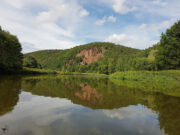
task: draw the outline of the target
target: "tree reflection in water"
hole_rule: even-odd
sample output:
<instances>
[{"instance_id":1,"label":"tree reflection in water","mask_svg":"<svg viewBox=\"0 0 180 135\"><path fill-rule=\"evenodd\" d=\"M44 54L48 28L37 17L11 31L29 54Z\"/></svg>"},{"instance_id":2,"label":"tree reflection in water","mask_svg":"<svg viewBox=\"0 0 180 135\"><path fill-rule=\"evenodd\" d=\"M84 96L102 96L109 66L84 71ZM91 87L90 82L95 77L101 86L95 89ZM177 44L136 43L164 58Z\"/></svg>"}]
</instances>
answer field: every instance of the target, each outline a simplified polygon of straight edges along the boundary
<instances>
[{"instance_id":1,"label":"tree reflection in water","mask_svg":"<svg viewBox=\"0 0 180 135\"><path fill-rule=\"evenodd\" d=\"M75 111L67 109L67 113L73 113L72 117L68 116L75 122L80 120L79 125L94 125L93 121L96 121L96 123L100 123L101 118L104 122L101 128L104 131L108 130L105 127L115 123L114 127L108 127L114 130L113 133L118 132L118 127L115 126L120 122L123 122L125 117L129 121L133 119L139 119L139 121L142 119L143 115L148 115L143 120L150 121L152 120L147 117L154 117L154 113L156 113L158 122L159 120L160 129L164 130L165 133L169 135L180 135L180 111L180 98L166 95L159 93L144 91L140 89L133 88L123 85L118 86L107 78L98 78L74 76L60 76L56 77L46 76L37 76L33 77L24 77L21 81L21 77L5 77L0 78L0 115L2 116L12 112L18 102L20 102L19 99L20 90L22 89L26 92L31 93L37 96L49 97L53 99L60 99L65 98L69 100L75 104L81 105L85 107L86 113L82 111L80 112ZM47 104L51 104L44 101L39 97L35 97L39 100L33 102L35 102L41 104L42 112L45 116L43 109L48 109ZM1 125L0 129L5 132L8 128L4 125ZM93 133L100 133L100 129L93 128ZM86 107L91 108L91 112L87 111ZM139 132L141 131L143 135L142 129L138 128ZM57 110L57 112L63 111L63 107L61 110ZM21 113L26 116L27 112ZM87 123L82 123L86 120L87 118ZM84 127L83 126L84 130L89 127ZM37 104L31 104L35 106ZM55 117L54 114L51 116ZM28 95L31 97L33 95ZM94 117L97 115L99 117ZM32 102L30 99L29 102ZM40 108L35 109L39 110ZM98 109L98 112L95 111ZM89 117L92 115L93 117Z\"/></svg>"}]
</instances>

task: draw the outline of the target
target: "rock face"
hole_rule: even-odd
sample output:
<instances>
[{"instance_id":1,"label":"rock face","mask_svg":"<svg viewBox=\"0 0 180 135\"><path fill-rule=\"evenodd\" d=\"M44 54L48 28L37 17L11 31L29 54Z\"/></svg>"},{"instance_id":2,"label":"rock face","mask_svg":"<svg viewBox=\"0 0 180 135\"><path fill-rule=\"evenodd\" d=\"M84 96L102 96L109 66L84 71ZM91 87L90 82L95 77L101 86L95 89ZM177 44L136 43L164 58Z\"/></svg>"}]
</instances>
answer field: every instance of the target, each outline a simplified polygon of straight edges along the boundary
<instances>
[{"instance_id":1,"label":"rock face","mask_svg":"<svg viewBox=\"0 0 180 135\"><path fill-rule=\"evenodd\" d=\"M88 85L80 84L81 90L81 92L77 92L76 91L75 96L82 100L90 102L93 104L101 103L103 99L101 94L97 92L97 90L92 88Z\"/></svg>"},{"instance_id":2,"label":"rock face","mask_svg":"<svg viewBox=\"0 0 180 135\"><path fill-rule=\"evenodd\" d=\"M81 51L81 52L76 55L76 57L83 57L83 61L79 64L83 65L86 64L91 64L92 62L96 62L97 61L101 58L103 58L105 50L104 48L99 48L95 47L87 50L85 49Z\"/></svg>"}]
</instances>

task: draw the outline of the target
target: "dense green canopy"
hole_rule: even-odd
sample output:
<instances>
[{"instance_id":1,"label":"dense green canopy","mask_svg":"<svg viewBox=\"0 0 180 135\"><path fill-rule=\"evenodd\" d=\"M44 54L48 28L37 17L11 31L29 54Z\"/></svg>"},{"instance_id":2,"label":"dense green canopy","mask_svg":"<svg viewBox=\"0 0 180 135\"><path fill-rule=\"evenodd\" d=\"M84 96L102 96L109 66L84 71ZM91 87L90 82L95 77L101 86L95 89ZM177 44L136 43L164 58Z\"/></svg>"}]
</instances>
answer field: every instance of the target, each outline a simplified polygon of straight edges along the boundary
<instances>
[{"instance_id":1,"label":"dense green canopy","mask_svg":"<svg viewBox=\"0 0 180 135\"><path fill-rule=\"evenodd\" d=\"M49 50L39 51L27 54L24 55L24 67L37 68L43 68L50 69L54 69L66 72L91 72L109 74L120 71L135 70L153 70L176 69L180 69L180 20L171 27L171 28L167 30L165 34L162 34L160 42L152 47L142 50L131 48L106 42L95 42L65 50ZM4 31L0 27L0 72L10 72L17 71L22 69L22 59L21 46L16 36L12 35L8 32Z\"/></svg>"},{"instance_id":2,"label":"dense green canopy","mask_svg":"<svg viewBox=\"0 0 180 135\"><path fill-rule=\"evenodd\" d=\"M169 30L168 28L165 34L163 33L161 37L160 44L156 57L156 61L158 69L180 69L180 21L179 21L173 25Z\"/></svg>"},{"instance_id":3,"label":"dense green canopy","mask_svg":"<svg viewBox=\"0 0 180 135\"><path fill-rule=\"evenodd\" d=\"M25 57L23 61L23 65L24 67L35 68L41 68L41 66L42 65L38 64L37 60L33 57L31 56L27 56L29 57Z\"/></svg>"},{"instance_id":4,"label":"dense green canopy","mask_svg":"<svg viewBox=\"0 0 180 135\"><path fill-rule=\"evenodd\" d=\"M21 49L22 51L21 45L18 40L16 36L12 35L8 32L1 29L1 26L0 28L0 72L14 72L22 69L22 62L23 54L22 56Z\"/></svg>"},{"instance_id":5,"label":"dense green canopy","mask_svg":"<svg viewBox=\"0 0 180 135\"><path fill-rule=\"evenodd\" d=\"M25 53L25 58L31 56L35 58L42 66L42 68L50 69L54 69L62 71L75 72L91 72L109 74L119 71L136 70L154 70L154 54L153 52L155 48L153 47L147 50L141 50L113 44L114 43L100 42L93 42L95 43L91 43L84 45L75 47L70 49L64 50L46 50L34 52L26 54ZM83 59L86 60L85 55L77 58L77 54L86 52L86 55L89 55L91 51L94 47L99 49L99 52L98 52L94 51L93 54L95 57L102 54L98 53L104 50L105 50L103 57L99 58L98 60L93 62L89 64L85 63L82 63ZM89 56L93 59L92 56ZM151 57L148 56L151 55Z\"/></svg>"}]
</instances>

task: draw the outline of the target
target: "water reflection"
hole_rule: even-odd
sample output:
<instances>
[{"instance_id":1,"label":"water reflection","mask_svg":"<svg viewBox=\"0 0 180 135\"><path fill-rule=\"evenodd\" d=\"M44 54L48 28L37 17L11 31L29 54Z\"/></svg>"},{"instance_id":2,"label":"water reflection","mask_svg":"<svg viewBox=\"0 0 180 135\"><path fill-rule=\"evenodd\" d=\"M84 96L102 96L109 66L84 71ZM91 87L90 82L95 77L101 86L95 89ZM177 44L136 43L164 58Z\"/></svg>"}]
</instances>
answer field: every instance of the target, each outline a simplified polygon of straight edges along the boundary
<instances>
[{"instance_id":1,"label":"water reflection","mask_svg":"<svg viewBox=\"0 0 180 135\"><path fill-rule=\"evenodd\" d=\"M131 134L136 135L162 135L166 134L171 135L176 135L180 134L179 128L180 118L180 98L169 96L159 93L145 92L138 89L129 88L124 86L118 86L106 78L101 78L79 77L75 76L47 77L25 77L22 79L17 79L5 78L1 79L0 88L0 107L1 111L0 124L0 128L8 128L8 134L29 135L57 135L61 134L66 135L129 135ZM0 135L7 132L1 130ZM24 90L20 94L20 87Z\"/></svg>"},{"instance_id":2,"label":"water reflection","mask_svg":"<svg viewBox=\"0 0 180 135\"><path fill-rule=\"evenodd\" d=\"M180 135L180 103L180 98L174 97L158 94L156 94L154 98L154 102L155 106L152 109L156 111L157 112L159 116L160 128L165 130L166 134L173 135Z\"/></svg>"},{"instance_id":3,"label":"water reflection","mask_svg":"<svg viewBox=\"0 0 180 135\"><path fill-rule=\"evenodd\" d=\"M91 86L82 84L80 84L81 90L81 92L75 92L75 96L82 100L84 100L92 103L93 104L100 104L102 101L102 95L99 93L98 93L96 89L91 88Z\"/></svg>"},{"instance_id":4,"label":"water reflection","mask_svg":"<svg viewBox=\"0 0 180 135\"><path fill-rule=\"evenodd\" d=\"M140 103L146 104L151 101L150 97L152 97L151 93L143 92L139 90L125 87L123 86L118 86L109 81L107 78L99 78L77 77L73 77L63 76L65 77L57 78L51 78L47 79L43 78L44 79L39 80L39 78L36 79L30 79L26 78L22 83L22 88L26 91L30 92L36 95L46 96L51 97L57 97L70 99L73 103L78 104L80 104L89 107L93 109L111 109L123 107L130 105L136 105ZM32 80L33 80L33 87L32 84Z\"/></svg>"},{"instance_id":5,"label":"water reflection","mask_svg":"<svg viewBox=\"0 0 180 135\"><path fill-rule=\"evenodd\" d=\"M21 81L20 77L1 77L0 80L0 115L3 115L13 110L15 105L17 104L19 96L21 85Z\"/></svg>"}]
</instances>

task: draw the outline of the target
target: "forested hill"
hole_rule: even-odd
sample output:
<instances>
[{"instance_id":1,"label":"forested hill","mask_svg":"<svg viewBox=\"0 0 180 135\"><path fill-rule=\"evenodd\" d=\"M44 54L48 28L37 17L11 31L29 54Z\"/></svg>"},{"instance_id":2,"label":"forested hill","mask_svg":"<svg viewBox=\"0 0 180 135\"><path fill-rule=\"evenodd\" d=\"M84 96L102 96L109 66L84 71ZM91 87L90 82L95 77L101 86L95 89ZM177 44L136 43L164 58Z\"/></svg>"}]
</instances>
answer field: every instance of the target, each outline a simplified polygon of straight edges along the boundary
<instances>
[{"instance_id":1,"label":"forested hill","mask_svg":"<svg viewBox=\"0 0 180 135\"><path fill-rule=\"evenodd\" d=\"M150 48L146 50L140 50L127 47L106 42L96 42L88 44L79 46L78 46L71 49L63 50L44 50L26 54L24 59L26 62L28 58L31 57L35 58L42 68L49 69L54 69L62 71L75 72L89 72L102 73L109 74L117 71L134 70L152 70L155 68L154 65L154 59L155 47Z\"/></svg>"},{"instance_id":2,"label":"forested hill","mask_svg":"<svg viewBox=\"0 0 180 135\"><path fill-rule=\"evenodd\" d=\"M96 42L76 47L71 49L65 50L52 50L40 51L32 53L26 54L24 60L24 66L29 67L37 67L38 65L42 65L38 67L44 68L55 69L62 71L75 72L91 72L109 74L119 71L132 70L163 70L176 69L180 69L180 21L177 21L171 28L167 29L165 33L162 33L160 42L157 44L145 50L140 50L105 42Z\"/></svg>"}]
</instances>

